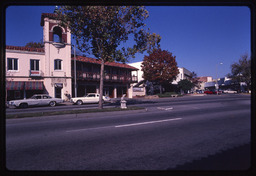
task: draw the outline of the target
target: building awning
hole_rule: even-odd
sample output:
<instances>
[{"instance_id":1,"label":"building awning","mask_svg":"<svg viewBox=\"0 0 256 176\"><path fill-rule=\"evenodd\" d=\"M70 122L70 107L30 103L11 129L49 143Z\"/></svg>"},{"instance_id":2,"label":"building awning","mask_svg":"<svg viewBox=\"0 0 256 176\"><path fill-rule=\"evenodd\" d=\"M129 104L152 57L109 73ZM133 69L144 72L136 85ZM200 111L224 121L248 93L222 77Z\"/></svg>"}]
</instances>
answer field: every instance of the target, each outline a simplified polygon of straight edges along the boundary
<instances>
[{"instance_id":1,"label":"building awning","mask_svg":"<svg viewBox=\"0 0 256 176\"><path fill-rule=\"evenodd\" d=\"M25 90L43 90L43 82L25 82Z\"/></svg>"},{"instance_id":2,"label":"building awning","mask_svg":"<svg viewBox=\"0 0 256 176\"><path fill-rule=\"evenodd\" d=\"M18 81L7 81L6 84L6 89L9 90L23 90L24 88L24 82Z\"/></svg>"},{"instance_id":3,"label":"building awning","mask_svg":"<svg viewBox=\"0 0 256 176\"><path fill-rule=\"evenodd\" d=\"M25 86L25 90L43 90L43 82L31 82L15 81L7 81L6 84L6 89L9 90L24 90L24 86Z\"/></svg>"}]
</instances>

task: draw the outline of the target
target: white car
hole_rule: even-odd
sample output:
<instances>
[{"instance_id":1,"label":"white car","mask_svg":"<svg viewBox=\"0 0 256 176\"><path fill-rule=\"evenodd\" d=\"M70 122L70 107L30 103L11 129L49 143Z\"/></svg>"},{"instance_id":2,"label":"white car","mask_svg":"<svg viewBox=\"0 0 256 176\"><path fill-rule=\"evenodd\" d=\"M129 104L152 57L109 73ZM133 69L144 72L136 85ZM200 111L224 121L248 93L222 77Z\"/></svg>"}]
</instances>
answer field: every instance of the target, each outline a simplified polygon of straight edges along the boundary
<instances>
[{"instance_id":1,"label":"white car","mask_svg":"<svg viewBox=\"0 0 256 176\"><path fill-rule=\"evenodd\" d=\"M46 94L35 94L37 95L33 95L31 98L27 99L17 100L12 100L8 102L9 107L13 107L26 108L30 106L42 106L47 105L52 106L52 107L56 105L56 104L63 103L63 100L59 98L53 98L50 96Z\"/></svg>"},{"instance_id":2,"label":"white car","mask_svg":"<svg viewBox=\"0 0 256 176\"><path fill-rule=\"evenodd\" d=\"M237 93L237 91L229 89L222 91L225 93Z\"/></svg>"},{"instance_id":3,"label":"white car","mask_svg":"<svg viewBox=\"0 0 256 176\"><path fill-rule=\"evenodd\" d=\"M82 105L84 103L98 103L99 101L99 94L95 93L91 93L87 94L87 96L81 97L77 97L71 98L71 102L78 105ZM103 102L110 102L110 98L107 96L103 96Z\"/></svg>"}]
</instances>

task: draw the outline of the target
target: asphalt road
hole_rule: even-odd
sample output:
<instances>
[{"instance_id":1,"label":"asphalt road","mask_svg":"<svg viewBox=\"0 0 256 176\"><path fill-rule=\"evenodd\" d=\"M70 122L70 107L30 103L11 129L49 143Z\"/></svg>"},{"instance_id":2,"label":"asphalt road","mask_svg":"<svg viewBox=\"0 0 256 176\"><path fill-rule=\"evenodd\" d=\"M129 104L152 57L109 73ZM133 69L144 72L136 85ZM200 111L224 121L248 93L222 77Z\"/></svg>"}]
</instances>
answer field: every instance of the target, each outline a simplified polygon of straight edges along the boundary
<instances>
[{"instance_id":1,"label":"asphalt road","mask_svg":"<svg viewBox=\"0 0 256 176\"><path fill-rule=\"evenodd\" d=\"M250 96L245 96L236 95L232 96L216 96L194 97L175 98L156 100L147 100L147 103L135 102L128 102L132 105L146 106L146 110L142 111L136 111L99 113L55 116L30 118L16 119L10 119L6 121L6 167L10 170L176 170L174 169L183 170L189 169L202 170L206 169L217 170L240 170L249 169L250 165Z\"/></svg>"}]
</instances>

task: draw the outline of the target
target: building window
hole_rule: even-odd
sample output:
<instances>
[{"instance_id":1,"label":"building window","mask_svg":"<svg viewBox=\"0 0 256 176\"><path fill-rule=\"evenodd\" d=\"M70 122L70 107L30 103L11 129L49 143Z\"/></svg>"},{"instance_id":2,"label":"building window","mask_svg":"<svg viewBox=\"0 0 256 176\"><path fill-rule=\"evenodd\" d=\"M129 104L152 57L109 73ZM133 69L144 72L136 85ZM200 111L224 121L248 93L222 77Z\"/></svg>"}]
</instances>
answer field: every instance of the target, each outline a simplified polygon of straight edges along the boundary
<instances>
[{"instance_id":1,"label":"building window","mask_svg":"<svg viewBox=\"0 0 256 176\"><path fill-rule=\"evenodd\" d=\"M18 68L18 59L14 58L8 58L7 61L7 69L10 70L16 70L17 72Z\"/></svg>"},{"instance_id":2,"label":"building window","mask_svg":"<svg viewBox=\"0 0 256 176\"><path fill-rule=\"evenodd\" d=\"M37 71L39 71L39 60L31 59L30 62L30 70Z\"/></svg>"},{"instance_id":3,"label":"building window","mask_svg":"<svg viewBox=\"0 0 256 176\"><path fill-rule=\"evenodd\" d=\"M61 70L62 68L62 60L58 59L55 59L54 62L54 70Z\"/></svg>"}]
</instances>

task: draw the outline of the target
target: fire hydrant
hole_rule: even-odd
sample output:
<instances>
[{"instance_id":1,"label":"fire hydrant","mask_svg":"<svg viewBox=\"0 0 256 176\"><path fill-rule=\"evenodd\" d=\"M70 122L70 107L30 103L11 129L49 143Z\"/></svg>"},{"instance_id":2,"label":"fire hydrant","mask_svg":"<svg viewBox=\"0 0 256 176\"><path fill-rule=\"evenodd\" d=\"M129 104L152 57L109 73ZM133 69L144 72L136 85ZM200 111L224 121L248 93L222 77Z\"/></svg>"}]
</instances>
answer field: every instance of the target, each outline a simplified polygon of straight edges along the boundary
<instances>
[{"instance_id":1,"label":"fire hydrant","mask_svg":"<svg viewBox=\"0 0 256 176\"><path fill-rule=\"evenodd\" d=\"M127 109L126 102L128 101L124 100L124 98L126 95L127 94L123 94L122 98L121 96L121 102L120 100L121 105L121 109Z\"/></svg>"}]
</instances>

